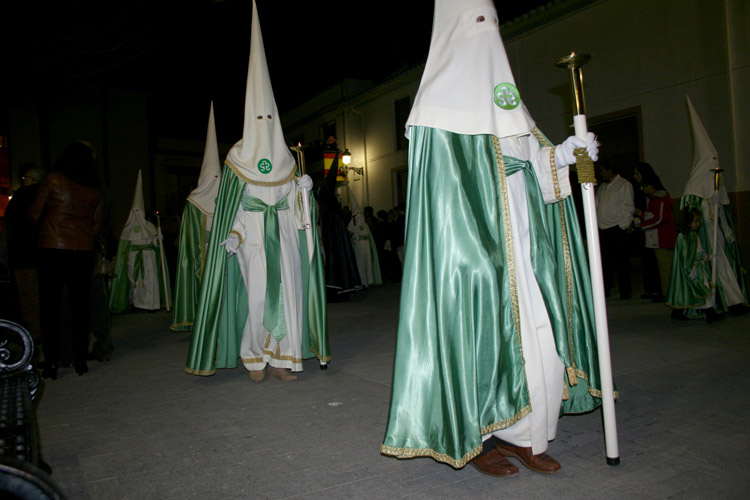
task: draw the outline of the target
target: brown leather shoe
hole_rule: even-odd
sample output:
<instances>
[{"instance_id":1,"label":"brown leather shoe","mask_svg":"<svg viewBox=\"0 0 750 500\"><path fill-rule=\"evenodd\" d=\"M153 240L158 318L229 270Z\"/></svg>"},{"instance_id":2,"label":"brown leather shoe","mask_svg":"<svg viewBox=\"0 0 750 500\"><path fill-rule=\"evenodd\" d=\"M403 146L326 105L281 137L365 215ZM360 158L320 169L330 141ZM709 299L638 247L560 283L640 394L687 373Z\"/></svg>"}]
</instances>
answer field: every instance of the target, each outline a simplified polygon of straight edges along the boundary
<instances>
[{"instance_id":1,"label":"brown leather shoe","mask_svg":"<svg viewBox=\"0 0 750 500\"><path fill-rule=\"evenodd\" d=\"M505 456L511 456L517 458L529 469L536 472L546 474L551 474L557 472L561 467L559 463L551 457L545 453L534 455L530 447L522 447L514 446L495 439L495 445L499 453Z\"/></svg>"},{"instance_id":2,"label":"brown leather shoe","mask_svg":"<svg viewBox=\"0 0 750 500\"><path fill-rule=\"evenodd\" d=\"M279 379L283 381L294 381L298 380L298 377L290 372L289 370L280 368L273 367L270 365L268 365L268 374L269 378L275 378Z\"/></svg>"},{"instance_id":3,"label":"brown leather shoe","mask_svg":"<svg viewBox=\"0 0 750 500\"><path fill-rule=\"evenodd\" d=\"M250 377L253 382L258 383L262 382L265 378L265 369L261 370L250 370Z\"/></svg>"},{"instance_id":4,"label":"brown leather shoe","mask_svg":"<svg viewBox=\"0 0 750 500\"><path fill-rule=\"evenodd\" d=\"M497 450L492 450L473 459L470 463L482 473L494 476L509 476L517 473L519 469L506 458Z\"/></svg>"}]
</instances>

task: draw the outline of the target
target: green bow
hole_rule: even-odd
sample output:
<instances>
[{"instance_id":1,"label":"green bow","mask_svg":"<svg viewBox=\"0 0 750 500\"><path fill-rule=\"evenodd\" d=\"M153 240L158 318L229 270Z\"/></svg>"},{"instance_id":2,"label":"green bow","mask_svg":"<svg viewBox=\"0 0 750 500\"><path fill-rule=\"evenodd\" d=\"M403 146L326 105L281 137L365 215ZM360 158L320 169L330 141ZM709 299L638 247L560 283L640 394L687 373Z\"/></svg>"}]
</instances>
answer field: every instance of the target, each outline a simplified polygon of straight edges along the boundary
<instances>
[{"instance_id":1,"label":"green bow","mask_svg":"<svg viewBox=\"0 0 750 500\"><path fill-rule=\"evenodd\" d=\"M278 215L278 211L289 209L287 198L283 198L274 205L268 205L258 198L248 195L244 195L242 201L243 211L264 212L264 241L266 260L266 288L263 321L264 326L278 342L286 335L286 329L282 328L275 332L278 323L280 302L281 268L281 254Z\"/></svg>"}]
</instances>

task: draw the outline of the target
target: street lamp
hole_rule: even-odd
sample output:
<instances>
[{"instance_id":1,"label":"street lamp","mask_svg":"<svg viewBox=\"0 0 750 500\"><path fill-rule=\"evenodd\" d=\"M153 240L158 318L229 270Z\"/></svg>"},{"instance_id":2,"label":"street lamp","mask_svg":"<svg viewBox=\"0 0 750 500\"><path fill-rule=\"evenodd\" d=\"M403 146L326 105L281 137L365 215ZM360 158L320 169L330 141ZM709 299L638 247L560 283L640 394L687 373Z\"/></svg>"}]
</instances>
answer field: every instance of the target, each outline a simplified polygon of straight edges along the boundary
<instances>
[{"instance_id":1,"label":"street lamp","mask_svg":"<svg viewBox=\"0 0 750 500\"><path fill-rule=\"evenodd\" d=\"M347 147L342 154L342 160L343 164L347 167L351 162L351 154Z\"/></svg>"}]
</instances>

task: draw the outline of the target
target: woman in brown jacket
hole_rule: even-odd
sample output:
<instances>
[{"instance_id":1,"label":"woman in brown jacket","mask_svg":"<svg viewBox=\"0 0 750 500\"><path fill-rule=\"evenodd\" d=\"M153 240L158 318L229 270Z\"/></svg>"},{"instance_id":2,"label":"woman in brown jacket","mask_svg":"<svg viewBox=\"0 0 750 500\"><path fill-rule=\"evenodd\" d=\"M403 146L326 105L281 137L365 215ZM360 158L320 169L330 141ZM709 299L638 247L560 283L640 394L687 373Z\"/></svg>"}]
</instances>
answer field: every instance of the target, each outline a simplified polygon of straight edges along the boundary
<instances>
[{"instance_id":1,"label":"woman in brown jacket","mask_svg":"<svg viewBox=\"0 0 750 500\"><path fill-rule=\"evenodd\" d=\"M63 293L67 287L70 308L74 366L80 376L87 372L86 358L88 350L90 323L90 284L94 261L94 236L102 230L104 210L93 150L83 142L70 142L58 158L52 171L41 184L38 194L29 211L30 221L39 225L39 279L42 343L46 363L42 373L43 377L55 379L60 359L61 317Z\"/></svg>"}]
</instances>

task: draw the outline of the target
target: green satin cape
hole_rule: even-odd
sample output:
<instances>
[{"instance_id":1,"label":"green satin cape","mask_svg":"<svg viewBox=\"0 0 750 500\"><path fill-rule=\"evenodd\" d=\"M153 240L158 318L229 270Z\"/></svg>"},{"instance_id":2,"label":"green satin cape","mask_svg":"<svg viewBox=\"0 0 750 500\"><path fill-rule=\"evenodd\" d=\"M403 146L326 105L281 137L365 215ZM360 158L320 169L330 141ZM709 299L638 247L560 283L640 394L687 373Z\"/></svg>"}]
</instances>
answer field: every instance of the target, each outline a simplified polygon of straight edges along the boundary
<instances>
[{"instance_id":1,"label":"green satin cape","mask_svg":"<svg viewBox=\"0 0 750 500\"><path fill-rule=\"evenodd\" d=\"M185 206L180 227L177 269L174 298L170 329L174 331L190 331L193 325L205 260L207 215L188 199Z\"/></svg>"},{"instance_id":2,"label":"green satin cape","mask_svg":"<svg viewBox=\"0 0 750 500\"><path fill-rule=\"evenodd\" d=\"M186 372L197 375L213 375L217 368L233 368L238 366L240 344L248 312L247 293L236 258L228 258L226 250L219 244L229 236L246 183L236 175L228 163L223 171L210 238L186 366ZM325 285L319 241L316 235L313 239L312 260L309 266L307 243L304 231L300 231L300 247L302 266L304 294L302 353L303 360L316 357L323 361L330 361L330 351L327 332L327 315L325 295ZM311 220L315 221L314 205Z\"/></svg>"},{"instance_id":3,"label":"green satin cape","mask_svg":"<svg viewBox=\"0 0 750 500\"><path fill-rule=\"evenodd\" d=\"M130 290L131 284L128 277L128 259L131 248L131 242L128 240L121 239L118 244L113 276L110 291L110 298L109 302L111 312L116 313L121 313L130 309ZM171 287L168 267L165 268L167 287L166 292L164 288L164 279L162 275L162 265L158 247L155 248L160 298L160 303L162 307L166 307L166 296L171 293Z\"/></svg>"},{"instance_id":4,"label":"green satin cape","mask_svg":"<svg viewBox=\"0 0 750 500\"><path fill-rule=\"evenodd\" d=\"M547 230L552 242L556 273L555 281L558 293L562 301L562 312L564 327L554 331L558 353L566 368L565 392L560 414L577 414L589 412L601 405L601 385L591 282L584 238L581 231L573 197L569 196L561 201L545 205ZM552 143L537 129L533 131L543 146L551 147ZM580 189L580 185L572 185L571 189Z\"/></svg>"},{"instance_id":5,"label":"green satin cape","mask_svg":"<svg viewBox=\"0 0 750 500\"><path fill-rule=\"evenodd\" d=\"M371 254L371 262L373 278L373 285L382 285L382 276L380 268L378 255L377 250L373 236L368 233L367 238Z\"/></svg>"},{"instance_id":6,"label":"green satin cape","mask_svg":"<svg viewBox=\"0 0 750 500\"><path fill-rule=\"evenodd\" d=\"M586 379L598 382L598 377L584 371L598 370L589 285L581 244L567 246L572 259L568 267L573 285L570 301L559 264L562 244L561 214L566 216L568 239L580 234L572 205L545 207L532 166L527 162L503 156L505 173L500 172L491 135L461 135L430 128L412 127L409 158L409 197L407 209L406 252L390 411L382 453L403 458L427 456L460 468L480 452L483 435L512 425L531 411L517 321L517 296L513 292L513 256L508 238L509 216L504 210L504 176L525 175L532 254L531 260L552 324L560 357L568 368L575 366L581 371L569 393L574 392L569 411L588 411L598 405L585 383Z\"/></svg>"}]
</instances>

